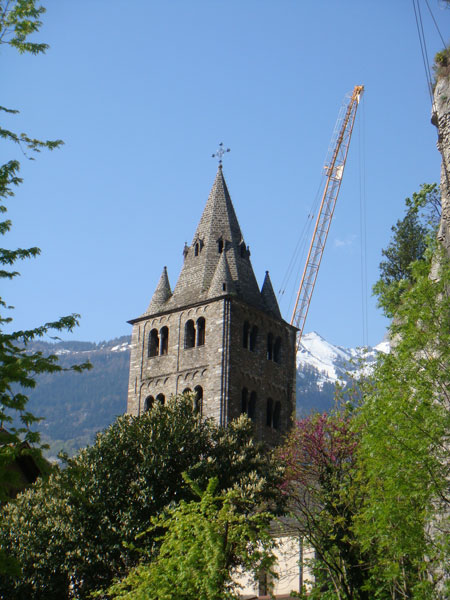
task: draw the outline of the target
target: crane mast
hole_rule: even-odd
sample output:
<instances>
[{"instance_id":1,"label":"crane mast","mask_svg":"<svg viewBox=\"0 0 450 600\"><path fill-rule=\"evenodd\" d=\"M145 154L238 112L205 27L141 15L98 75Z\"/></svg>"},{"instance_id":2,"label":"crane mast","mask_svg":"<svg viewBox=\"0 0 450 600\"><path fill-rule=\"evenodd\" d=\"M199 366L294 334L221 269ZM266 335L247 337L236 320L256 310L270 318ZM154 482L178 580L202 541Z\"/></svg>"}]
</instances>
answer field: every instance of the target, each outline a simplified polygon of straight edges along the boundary
<instances>
[{"instance_id":1,"label":"crane mast","mask_svg":"<svg viewBox=\"0 0 450 600\"><path fill-rule=\"evenodd\" d=\"M316 222L294 308L290 323L298 328L297 345L298 349L302 335L321 261L341 184L358 105L362 94L364 90L364 86L355 86L349 101L342 106L333 134L325 167L326 181Z\"/></svg>"}]
</instances>

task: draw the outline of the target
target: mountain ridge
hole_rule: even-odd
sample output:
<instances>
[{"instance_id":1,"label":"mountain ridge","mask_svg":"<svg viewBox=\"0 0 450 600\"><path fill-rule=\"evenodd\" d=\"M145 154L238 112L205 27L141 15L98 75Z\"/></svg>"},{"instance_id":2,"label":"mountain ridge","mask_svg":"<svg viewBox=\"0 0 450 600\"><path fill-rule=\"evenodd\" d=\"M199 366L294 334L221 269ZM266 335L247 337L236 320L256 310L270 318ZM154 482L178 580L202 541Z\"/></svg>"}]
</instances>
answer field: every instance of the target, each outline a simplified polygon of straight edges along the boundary
<instances>
[{"instance_id":1,"label":"mountain ridge","mask_svg":"<svg viewBox=\"0 0 450 600\"><path fill-rule=\"evenodd\" d=\"M364 362L366 368L375 362L378 352L389 353L389 342L383 341L373 347L368 347L346 348L342 346L334 345L327 341L319 334L313 331L303 335L297 355L297 373L300 368L306 365L314 367L322 373L323 382L328 381L338 383L343 382L347 379L346 374L348 371L353 372L361 368L361 363Z\"/></svg>"},{"instance_id":2,"label":"mountain ridge","mask_svg":"<svg viewBox=\"0 0 450 600\"><path fill-rule=\"evenodd\" d=\"M126 408L131 340L131 336L123 336L100 342L65 341L49 342L39 340L29 343L29 351L40 351L44 354L55 354L64 368L90 359L94 369L80 373L69 371L57 374L46 374L38 377L36 388L27 393L30 397L28 408L34 414L43 418L38 427L44 441L50 445L49 458L54 458L61 449L71 455L80 448L94 441L96 433L107 427L119 415L125 412ZM315 331L304 335L297 356L297 382L296 386L297 406L297 416L304 416L313 411L327 411L334 405L335 383L347 384L350 373L361 368L361 360L369 369L379 351L385 351L389 343L383 342L374 348L346 348L329 343Z\"/></svg>"}]
</instances>

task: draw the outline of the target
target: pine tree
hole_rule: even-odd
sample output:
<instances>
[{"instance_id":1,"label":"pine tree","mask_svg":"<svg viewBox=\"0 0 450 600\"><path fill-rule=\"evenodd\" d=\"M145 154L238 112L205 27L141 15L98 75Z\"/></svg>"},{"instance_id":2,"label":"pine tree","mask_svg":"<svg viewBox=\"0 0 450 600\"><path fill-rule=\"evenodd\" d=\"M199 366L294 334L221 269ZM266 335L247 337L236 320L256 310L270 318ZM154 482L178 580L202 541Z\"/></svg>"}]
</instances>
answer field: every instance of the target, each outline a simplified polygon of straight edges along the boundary
<instances>
[{"instance_id":1,"label":"pine tree","mask_svg":"<svg viewBox=\"0 0 450 600\"><path fill-rule=\"evenodd\" d=\"M415 262L424 260L430 240L435 235L440 216L440 204L439 189L437 184L424 184L418 193L414 193L412 197L405 200L406 212L404 218L399 220L391 229L393 234L388 247L382 250L382 255L385 259L379 265L380 277L373 287L374 294L378 297L378 304L383 310L386 316L392 318L399 305L403 292L411 286L413 280L412 273L412 266Z\"/></svg>"}]
</instances>

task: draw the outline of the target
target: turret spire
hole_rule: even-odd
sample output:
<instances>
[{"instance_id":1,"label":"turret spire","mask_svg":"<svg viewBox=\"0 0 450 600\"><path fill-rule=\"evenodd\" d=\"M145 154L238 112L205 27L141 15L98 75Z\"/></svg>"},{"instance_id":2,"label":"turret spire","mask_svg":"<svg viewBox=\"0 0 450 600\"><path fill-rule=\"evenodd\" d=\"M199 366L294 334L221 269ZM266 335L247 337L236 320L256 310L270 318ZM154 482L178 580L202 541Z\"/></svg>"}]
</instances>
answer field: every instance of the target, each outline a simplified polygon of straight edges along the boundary
<instances>
[{"instance_id":1,"label":"turret spire","mask_svg":"<svg viewBox=\"0 0 450 600\"><path fill-rule=\"evenodd\" d=\"M164 266L159 282L146 312L149 314L158 312L158 311L162 310L164 305L171 296L172 294L168 277L167 271L167 267Z\"/></svg>"},{"instance_id":2,"label":"turret spire","mask_svg":"<svg viewBox=\"0 0 450 600\"><path fill-rule=\"evenodd\" d=\"M211 298L228 294L235 293L235 286L230 271L225 251L223 251L220 258L208 292L208 298Z\"/></svg>"},{"instance_id":3,"label":"turret spire","mask_svg":"<svg viewBox=\"0 0 450 600\"><path fill-rule=\"evenodd\" d=\"M275 317L281 318L281 314L279 308L268 271L266 271L264 282L261 290L261 294L266 307Z\"/></svg>"}]
</instances>

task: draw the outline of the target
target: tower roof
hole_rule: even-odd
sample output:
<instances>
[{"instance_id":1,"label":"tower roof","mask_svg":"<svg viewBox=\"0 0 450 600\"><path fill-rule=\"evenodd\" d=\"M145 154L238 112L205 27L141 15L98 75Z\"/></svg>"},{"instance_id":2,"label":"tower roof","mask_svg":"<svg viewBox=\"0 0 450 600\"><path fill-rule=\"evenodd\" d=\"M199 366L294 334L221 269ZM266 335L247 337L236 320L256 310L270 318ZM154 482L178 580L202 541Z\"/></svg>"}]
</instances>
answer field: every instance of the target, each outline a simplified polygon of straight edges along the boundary
<instances>
[{"instance_id":1,"label":"tower roof","mask_svg":"<svg viewBox=\"0 0 450 600\"><path fill-rule=\"evenodd\" d=\"M184 253L185 259L177 284L171 297L166 304L166 308L176 308L208 298L214 297L213 288L223 294L223 290L217 290L216 280L213 287L213 279L220 261L228 271L226 275L230 289L232 285L237 296L249 303L264 309L265 307L250 261L248 249L245 244L224 177L221 164L218 171L201 218L190 246L185 247ZM226 260L221 256L226 252Z\"/></svg>"},{"instance_id":2,"label":"tower roof","mask_svg":"<svg viewBox=\"0 0 450 600\"><path fill-rule=\"evenodd\" d=\"M261 291L262 298L268 311L272 313L275 317L281 318L281 314L279 308L268 271L267 270Z\"/></svg>"},{"instance_id":3,"label":"tower roof","mask_svg":"<svg viewBox=\"0 0 450 600\"><path fill-rule=\"evenodd\" d=\"M236 291L228 264L226 251L223 251L221 255L208 292L208 297L212 298L233 293Z\"/></svg>"},{"instance_id":4,"label":"tower roof","mask_svg":"<svg viewBox=\"0 0 450 600\"><path fill-rule=\"evenodd\" d=\"M162 309L165 304L172 294L168 277L167 270L166 266L164 266L159 282L146 312L150 314L157 312Z\"/></svg>"}]
</instances>

